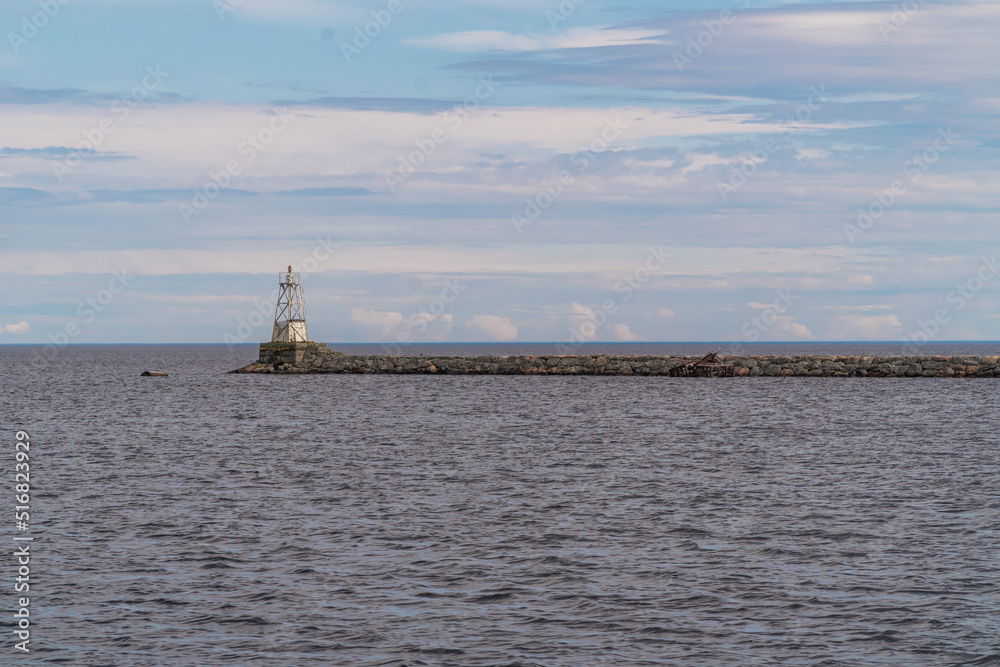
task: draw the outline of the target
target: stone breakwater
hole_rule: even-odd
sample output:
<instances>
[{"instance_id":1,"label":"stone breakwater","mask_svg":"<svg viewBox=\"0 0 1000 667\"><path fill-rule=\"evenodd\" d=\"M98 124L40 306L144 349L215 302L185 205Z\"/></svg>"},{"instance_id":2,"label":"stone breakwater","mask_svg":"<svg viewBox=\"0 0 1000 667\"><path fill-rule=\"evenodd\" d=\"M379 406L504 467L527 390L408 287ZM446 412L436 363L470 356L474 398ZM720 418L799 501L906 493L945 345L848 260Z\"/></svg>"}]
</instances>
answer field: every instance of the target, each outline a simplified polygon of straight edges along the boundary
<instances>
[{"instance_id":1,"label":"stone breakwater","mask_svg":"<svg viewBox=\"0 0 1000 667\"><path fill-rule=\"evenodd\" d=\"M347 355L331 350L324 344L262 344L258 361L232 372L240 373L314 374L321 373L539 375L666 375L676 366L696 360L700 357L672 356L579 355L459 356ZM736 376L843 377L953 377L976 378L1000 377L997 356L892 356L730 356L722 359L723 363L736 367Z\"/></svg>"}]
</instances>

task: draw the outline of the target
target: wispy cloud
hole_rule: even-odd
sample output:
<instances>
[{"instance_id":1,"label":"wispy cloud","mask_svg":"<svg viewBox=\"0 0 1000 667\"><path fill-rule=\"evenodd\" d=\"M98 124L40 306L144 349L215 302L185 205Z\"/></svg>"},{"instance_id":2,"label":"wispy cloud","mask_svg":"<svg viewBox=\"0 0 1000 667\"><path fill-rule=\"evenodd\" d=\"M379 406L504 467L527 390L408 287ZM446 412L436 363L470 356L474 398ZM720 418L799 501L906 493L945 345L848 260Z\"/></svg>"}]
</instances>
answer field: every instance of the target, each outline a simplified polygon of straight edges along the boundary
<instances>
[{"instance_id":1,"label":"wispy cloud","mask_svg":"<svg viewBox=\"0 0 1000 667\"><path fill-rule=\"evenodd\" d=\"M71 147L57 146L50 146L42 148L22 148L8 147L0 148L0 159L9 158L19 158L24 157L45 160L65 160L68 155L78 155L80 159L92 162L103 161L119 161L136 159L135 155L128 155L112 151L100 151L86 148L76 149Z\"/></svg>"},{"instance_id":2,"label":"wispy cloud","mask_svg":"<svg viewBox=\"0 0 1000 667\"><path fill-rule=\"evenodd\" d=\"M276 192L276 194L289 196L302 197L319 197L342 196L361 196L375 194L373 191L363 188L339 187L317 187L315 188L310 188L290 190L283 190Z\"/></svg>"},{"instance_id":3,"label":"wispy cloud","mask_svg":"<svg viewBox=\"0 0 1000 667\"><path fill-rule=\"evenodd\" d=\"M292 106L361 111L409 112L423 114L433 114L452 109L460 105L462 101L453 101L417 98L363 97L345 97L327 96L299 101L284 99L274 101L274 106Z\"/></svg>"},{"instance_id":4,"label":"wispy cloud","mask_svg":"<svg viewBox=\"0 0 1000 667\"><path fill-rule=\"evenodd\" d=\"M527 52L564 49L579 49L651 43L657 41L663 34L662 29L616 28L606 27L578 27L556 35L538 34L519 34L502 31L469 31L441 34L429 37L409 39L408 43L420 46L464 52L494 51Z\"/></svg>"},{"instance_id":5,"label":"wispy cloud","mask_svg":"<svg viewBox=\"0 0 1000 667\"><path fill-rule=\"evenodd\" d=\"M0 86L0 105L41 105L74 104L108 106L121 99L122 93L95 92L91 90L72 88L41 89L21 87ZM144 100L145 104L158 103L178 103L190 101L190 97L169 92L157 91L152 93L149 100Z\"/></svg>"}]
</instances>

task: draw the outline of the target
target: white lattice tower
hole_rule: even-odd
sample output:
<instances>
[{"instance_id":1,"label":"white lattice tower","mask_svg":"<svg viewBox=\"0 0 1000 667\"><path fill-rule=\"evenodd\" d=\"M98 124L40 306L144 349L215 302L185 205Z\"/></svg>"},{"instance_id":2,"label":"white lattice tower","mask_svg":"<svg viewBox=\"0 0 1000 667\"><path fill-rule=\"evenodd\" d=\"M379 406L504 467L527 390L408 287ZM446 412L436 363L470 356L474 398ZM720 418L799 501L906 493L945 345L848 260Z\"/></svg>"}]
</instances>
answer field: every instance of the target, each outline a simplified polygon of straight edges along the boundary
<instances>
[{"instance_id":1,"label":"white lattice tower","mask_svg":"<svg viewBox=\"0 0 1000 667\"><path fill-rule=\"evenodd\" d=\"M289 266L286 274L279 273L279 290L272 336L272 342L307 342L306 318L300 282L300 274L291 272L293 267Z\"/></svg>"}]
</instances>

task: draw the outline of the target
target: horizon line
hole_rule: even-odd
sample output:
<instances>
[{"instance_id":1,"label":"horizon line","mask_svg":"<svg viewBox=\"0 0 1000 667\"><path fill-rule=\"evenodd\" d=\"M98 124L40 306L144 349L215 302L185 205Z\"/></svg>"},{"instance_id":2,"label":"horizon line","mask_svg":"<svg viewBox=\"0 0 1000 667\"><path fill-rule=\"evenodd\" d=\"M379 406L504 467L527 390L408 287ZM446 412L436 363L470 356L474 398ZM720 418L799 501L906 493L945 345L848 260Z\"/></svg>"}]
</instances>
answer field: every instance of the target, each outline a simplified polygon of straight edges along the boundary
<instances>
[{"instance_id":1,"label":"horizon line","mask_svg":"<svg viewBox=\"0 0 1000 667\"><path fill-rule=\"evenodd\" d=\"M955 339L915 343L905 340L860 340L756 341L752 342L742 341L590 341L579 343L564 341L444 341L399 343L390 341L360 342L339 342L307 341L313 343L322 343L328 345L389 345L403 347L410 347L424 345L570 345L577 346L600 345L761 345L859 344L907 344L921 346L962 343L985 343L1000 344L1000 340L976 339ZM271 341L259 342L232 343L218 342L149 342L145 343L127 342L83 343L68 343L57 347L79 347L113 345L124 346L175 345L224 346L262 345ZM32 343L0 342L0 347L10 347L53 346L55 343Z\"/></svg>"}]
</instances>

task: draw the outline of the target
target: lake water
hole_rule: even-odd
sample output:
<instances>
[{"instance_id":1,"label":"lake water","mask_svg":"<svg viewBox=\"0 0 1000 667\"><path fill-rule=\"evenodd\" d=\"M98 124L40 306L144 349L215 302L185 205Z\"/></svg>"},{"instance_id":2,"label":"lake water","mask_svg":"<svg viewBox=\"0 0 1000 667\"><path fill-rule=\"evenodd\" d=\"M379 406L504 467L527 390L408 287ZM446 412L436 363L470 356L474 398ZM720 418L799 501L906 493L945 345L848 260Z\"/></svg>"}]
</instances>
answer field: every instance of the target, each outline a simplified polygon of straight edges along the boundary
<instances>
[{"instance_id":1,"label":"lake water","mask_svg":"<svg viewBox=\"0 0 1000 667\"><path fill-rule=\"evenodd\" d=\"M1000 664L1000 384L993 380L806 378L680 379L661 377L415 376L257 376L224 373L255 359L256 346L81 346L58 350L45 365L31 361L35 347L0 347L5 478L12 480L14 431L31 433L32 653L25 658L5 643L0 664L135 665L885 665ZM810 344L747 347L747 353L899 354L896 346ZM704 353L713 346L585 346L580 353ZM532 346L414 346L413 353L530 353ZM997 354L997 344L938 344L928 354ZM167 370L169 378L139 378L142 370ZM378 354L378 346L331 346ZM8 584L4 607L13 611L16 597ZM5 559L3 578L13 581L13 560ZM6 540L19 535L9 517Z\"/></svg>"}]
</instances>

